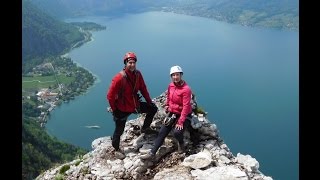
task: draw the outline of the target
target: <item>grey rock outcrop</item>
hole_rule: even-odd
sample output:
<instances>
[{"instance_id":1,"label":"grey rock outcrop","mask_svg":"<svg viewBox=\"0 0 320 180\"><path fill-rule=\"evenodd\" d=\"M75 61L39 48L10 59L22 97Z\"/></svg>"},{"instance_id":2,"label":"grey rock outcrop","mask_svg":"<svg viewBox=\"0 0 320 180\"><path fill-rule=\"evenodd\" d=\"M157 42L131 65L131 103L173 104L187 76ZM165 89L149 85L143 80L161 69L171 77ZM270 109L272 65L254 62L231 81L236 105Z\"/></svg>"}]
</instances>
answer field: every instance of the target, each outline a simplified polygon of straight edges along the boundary
<instances>
[{"instance_id":1,"label":"grey rock outcrop","mask_svg":"<svg viewBox=\"0 0 320 180\"><path fill-rule=\"evenodd\" d=\"M121 137L121 146L126 156L123 160L115 158L110 136L98 138L92 142L92 151L75 160L50 169L39 175L36 179L46 180L61 179L71 180L75 179L88 180L142 179L167 180L189 180L253 180L273 180L259 171L259 162L254 158L249 155L243 155L239 153L235 157L228 147L219 136L218 130L216 125L207 120L205 114L193 114L191 121L192 127L196 130L197 138L190 138L190 131L185 131L184 136L186 151L185 153L178 153L177 148L178 144L172 134L168 135L163 144L159 149L154 159L150 160L143 160L139 157L146 153L152 148L156 135L140 134L140 128L143 123L144 113L136 119L127 121L124 133ZM153 100L159 109L151 125L152 128L159 131L163 120L166 115L163 106L165 100L166 92ZM193 104L193 108L196 109L196 103L194 98Z\"/></svg>"}]
</instances>

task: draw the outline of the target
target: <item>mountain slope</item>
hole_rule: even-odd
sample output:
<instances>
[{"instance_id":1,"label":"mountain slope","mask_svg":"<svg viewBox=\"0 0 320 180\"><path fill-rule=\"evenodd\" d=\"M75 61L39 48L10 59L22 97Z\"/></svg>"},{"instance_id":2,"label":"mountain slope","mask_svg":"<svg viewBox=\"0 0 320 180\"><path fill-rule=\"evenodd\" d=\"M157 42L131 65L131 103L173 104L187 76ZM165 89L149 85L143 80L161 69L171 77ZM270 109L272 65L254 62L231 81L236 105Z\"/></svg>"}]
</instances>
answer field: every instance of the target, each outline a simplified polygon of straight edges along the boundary
<instances>
[{"instance_id":1,"label":"mountain slope","mask_svg":"<svg viewBox=\"0 0 320 180\"><path fill-rule=\"evenodd\" d=\"M41 63L48 56L60 54L71 47L72 45L81 40L84 39L84 35L73 25L58 21L41 11L33 5L29 1L23 0L22 27L22 59L23 65L22 69L27 71L28 68L32 69L37 64ZM43 171L46 169L51 167L58 163L62 163L73 159L86 153L84 149L59 141L55 138L50 136L46 133L45 129L41 128L37 118L40 114L40 111L37 107L37 103L33 102L32 98L25 98L22 103L22 178L29 180L33 179Z\"/></svg>"},{"instance_id":2,"label":"mountain slope","mask_svg":"<svg viewBox=\"0 0 320 180\"><path fill-rule=\"evenodd\" d=\"M22 175L23 179L33 179L42 172L47 169L51 167L57 163L62 163L73 159L86 153L86 150L76 147L77 146L67 144L57 140L57 139L50 136L46 133L44 129L40 127L39 123L34 120L28 118L24 118L22 126Z\"/></svg>"},{"instance_id":3,"label":"mountain slope","mask_svg":"<svg viewBox=\"0 0 320 180\"><path fill-rule=\"evenodd\" d=\"M178 143L171 131L155 155L153 159L146 159L142 158L154 145L157 135L151 134L140 133L140 128L143 124L144 116L140 116L136 119L127 121L124 133L121 137L121 144L126 157L123 159L118 159L112 146L112 141L110 136L98 138L92 142L93 150L83 156L71 161L48 170L38 176L35 180L54 179L128 179L147 180L152 179L156 180L179 179L185 179L190 180L194 179L209 180L215 179L242 180L272 180L272 177L267 176L259 171L259 162L254 158L249 155L243 155L238 152L235 157L220 137L216 125L211 123L204 114L195 111L197 103L193 100L194 113L191 122L192 129L187 127L184 133L184 140L186 151L178 153ZM166 115L164 107L166 96L166 92L153 100L159 109L150 127L159 131Z\"/></svg>"},{"instance_id":4,"label":"mountain slope","mask_svg":"<svg viewBox=\"0 0 320 180\"><path fill-rule=\"evenodd\" d=\"M57 20L48 15L37 8L31 2L27 0L23 0L22 9L22 60L23 62L34 59L36 57L43 57L53 55L57 55L61 53L65 50L71 47L71 45L78 41L83 40L84 36L78 30L75 26Z\"/></svg>"}]
</instances>

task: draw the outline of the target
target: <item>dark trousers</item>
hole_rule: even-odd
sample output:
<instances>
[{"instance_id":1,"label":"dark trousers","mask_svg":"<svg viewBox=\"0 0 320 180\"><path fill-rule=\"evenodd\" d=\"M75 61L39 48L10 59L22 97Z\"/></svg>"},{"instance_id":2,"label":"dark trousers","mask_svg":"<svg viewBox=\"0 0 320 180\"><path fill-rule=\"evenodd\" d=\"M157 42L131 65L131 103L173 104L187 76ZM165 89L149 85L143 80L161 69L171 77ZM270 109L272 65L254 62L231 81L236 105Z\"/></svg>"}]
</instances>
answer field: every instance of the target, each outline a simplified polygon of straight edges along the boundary
<instances>
[{"instance_id":1,"label":"dark trousers","mask_svg":"<svg viewBox=\"0 0 320 180\"><path fill-rule=\"evenodd\" d=\"M168 126L162 125L162 126L156 139L155 142L154 146L151 151L153 154L157 154L156 153L159 148L163 143L167 135L169 134L172 129L174 129L173 131L174 136L178 141L180 145L183 145L184 141L183 140L183 134L185 129L190 130L192 129L190 120L188 119L185 120L183 125L183 129L181 130L179 130L175 129L175 126L177 122L177 120L181 116L176 114L176 116L175 120L171 122ZM188 117L191 117L191 114L189 114ZM172 112L168 115L171 116Z\"/></svg>"},{"instance_id":2,"label":"dark trousers","mask_svg":"<svg viewBox=\"0 0 320 180\"><path fill-rule=\"evenodd\" d=\"M126 121L129 115L133 113L131 112L126 112L118 111L116 117L114 114L113 119L115 122L115 128L112 139L112 146L117 150L119 150L120 138L123 133L125 127ZM143 124L142 129L148 128L152 122L153 118L155 115L158 109L156 106L151 106L149 105L145 102L140 102L140 109L139 113L146 113L146 117Z\"/></svg>"}]
</instances>

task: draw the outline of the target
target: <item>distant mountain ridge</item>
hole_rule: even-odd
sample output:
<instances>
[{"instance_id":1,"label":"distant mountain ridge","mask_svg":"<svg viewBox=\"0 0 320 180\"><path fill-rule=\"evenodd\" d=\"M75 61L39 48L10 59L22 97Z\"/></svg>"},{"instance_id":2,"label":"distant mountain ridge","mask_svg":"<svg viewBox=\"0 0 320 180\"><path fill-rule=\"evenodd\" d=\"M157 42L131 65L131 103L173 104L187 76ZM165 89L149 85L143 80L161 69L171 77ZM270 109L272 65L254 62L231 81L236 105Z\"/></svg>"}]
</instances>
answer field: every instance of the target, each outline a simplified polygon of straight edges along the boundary
<instances>
[{"instance_id":1,"label":"distant mountain ridge","mask_svg":"<svg viewBox=\"0 0 320 180\"><path fill-rule=\"evenodd\" d=\"M299 0L233 0L190 0L186 1L176 0L161 0L157 1L137 0L133 1L129 0L101 0L97 1L93 0L49 0L45 1L41 0L32 0L39 8L44 9L53 16L62 18L71 17L97 15L106 15L110 16L119 15L126 13L133 13L149 11L167 11L177 13L210 18L231 23L235 23L247 26L265 27L272 28L298 30L299 28Z\"/></svg>"}]
</instances>

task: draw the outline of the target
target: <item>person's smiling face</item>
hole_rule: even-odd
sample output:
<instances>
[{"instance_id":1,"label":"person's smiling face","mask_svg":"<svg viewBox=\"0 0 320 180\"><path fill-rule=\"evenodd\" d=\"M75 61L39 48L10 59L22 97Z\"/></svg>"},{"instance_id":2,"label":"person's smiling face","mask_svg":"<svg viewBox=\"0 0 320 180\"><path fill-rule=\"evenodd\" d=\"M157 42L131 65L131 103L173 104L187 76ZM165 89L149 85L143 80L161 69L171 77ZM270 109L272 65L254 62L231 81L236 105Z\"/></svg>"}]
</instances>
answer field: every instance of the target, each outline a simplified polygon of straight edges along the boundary
<instances>
[{"instance_id":1,"label":"person's smiling face","mask_svg":"<svg viewBox=\"0 0 320 180\"><path fill-rule=\"evenodd\" d=\"M128 59L127 63L126 64L126 68L131 71L134 71L136 68L136 60L134 59Z\"/></svg>"}]
</instances>

